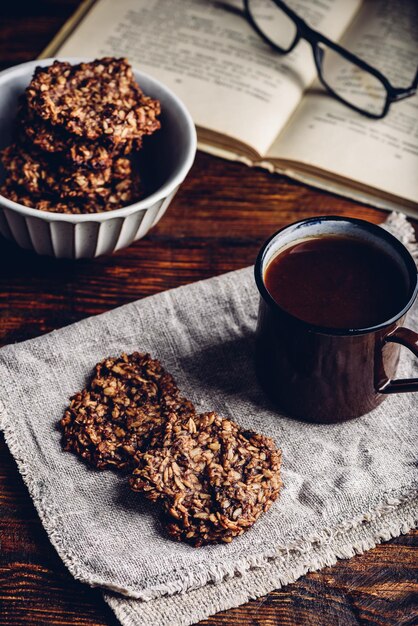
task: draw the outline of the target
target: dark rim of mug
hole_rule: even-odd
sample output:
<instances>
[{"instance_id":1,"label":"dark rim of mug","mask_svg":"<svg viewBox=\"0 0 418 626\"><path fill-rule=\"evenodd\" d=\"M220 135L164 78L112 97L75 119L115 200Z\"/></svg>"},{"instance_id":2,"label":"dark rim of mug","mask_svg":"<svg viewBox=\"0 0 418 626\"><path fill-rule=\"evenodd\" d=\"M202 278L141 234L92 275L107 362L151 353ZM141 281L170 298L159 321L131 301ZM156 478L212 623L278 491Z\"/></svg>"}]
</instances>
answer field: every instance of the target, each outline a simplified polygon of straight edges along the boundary
<instances>
[{"instance_id":1,"label":"dark rim of mug","mask_svg":"<svg viewBox=\"0 0 418 626\"><path fill-rule=\"evenodd\" d=\"M405 315L413 304L418 293L418 277L416 264L407 248L394 236L384 229L377 225L360 219L338 216L317 216L294 222L280 229L267 239L259 251L254 268L255 280L260 294L266 303L290 321L308 331L320 334L348 336L366 334L381 330L394 323ZM373 326L361 328L336 328L317 325L307 322L293 315L278 305L265 286L263 274L263 264L266 251L269 245L278 235L295 226L324 221L335 221L355 224L387 241L401 254L405 261L411 282L409 299L403 309L390 319Z\"/></svg>"}]
</instances>

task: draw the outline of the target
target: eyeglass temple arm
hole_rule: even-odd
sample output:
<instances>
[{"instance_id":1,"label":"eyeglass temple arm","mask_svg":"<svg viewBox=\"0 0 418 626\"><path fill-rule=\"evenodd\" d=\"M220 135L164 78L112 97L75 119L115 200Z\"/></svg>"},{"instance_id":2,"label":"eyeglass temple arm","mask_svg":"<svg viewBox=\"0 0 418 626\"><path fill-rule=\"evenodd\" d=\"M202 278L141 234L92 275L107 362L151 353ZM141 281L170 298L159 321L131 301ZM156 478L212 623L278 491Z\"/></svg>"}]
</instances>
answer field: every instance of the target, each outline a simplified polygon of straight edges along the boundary
<instances>
[{"instance_id":1,"label":"eyeglass temple arm","mask_svg":"<svg viewBox=\"0 0 418 626\"><path fill-rule=\"evenodd\" d=\"M405 88L394 88L392 99L392 101L399 101L409 97L415 94L418 86L418 68L415 77L412 83L409 87Z\"/></svg>"}]
</instances>

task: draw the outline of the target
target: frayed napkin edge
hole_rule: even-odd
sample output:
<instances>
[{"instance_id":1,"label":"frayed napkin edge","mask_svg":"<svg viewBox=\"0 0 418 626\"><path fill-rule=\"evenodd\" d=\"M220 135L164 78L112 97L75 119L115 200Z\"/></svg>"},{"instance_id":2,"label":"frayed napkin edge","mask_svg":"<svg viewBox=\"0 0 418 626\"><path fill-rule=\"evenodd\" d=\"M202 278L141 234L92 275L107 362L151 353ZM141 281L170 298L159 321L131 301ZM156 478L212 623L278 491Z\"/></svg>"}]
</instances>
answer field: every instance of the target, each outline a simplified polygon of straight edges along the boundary
<instances>
[{"instance_id":1,"label":"frayed napkin edge","mask_svg":"<svg viewBox=\"0 0 418 626\"><path fill-rule=\"evenodd\" d=\"M361 522L353 525L351 530L340 536L339 543L331 545L310 544L311 549L306 552L297 552L291 564L283 558L269 561L264 567L255 567L241 575L240 589L228 590L228 578L204 590L190 591L148 602L142 602L104 591L103 597L123 626L147 626L151 623L155 626L166 626L168 617L170 626L190 626L219 612L237 607L251 600L255 600L298 579L309 572L314 572L333 565L340 559L346 559L362 554L383 542L407 533L418 525L418 497L411 501L405 500L397 505L388 503L378 508L378 516L372 520L367 513ZM204 602L193 596L205 592ZM360 539L356 536L359 532L364 533ZM390 519L385 515L390 509ZM329 539L332 541L332 532Z\"/></svg>"}]
</instances>

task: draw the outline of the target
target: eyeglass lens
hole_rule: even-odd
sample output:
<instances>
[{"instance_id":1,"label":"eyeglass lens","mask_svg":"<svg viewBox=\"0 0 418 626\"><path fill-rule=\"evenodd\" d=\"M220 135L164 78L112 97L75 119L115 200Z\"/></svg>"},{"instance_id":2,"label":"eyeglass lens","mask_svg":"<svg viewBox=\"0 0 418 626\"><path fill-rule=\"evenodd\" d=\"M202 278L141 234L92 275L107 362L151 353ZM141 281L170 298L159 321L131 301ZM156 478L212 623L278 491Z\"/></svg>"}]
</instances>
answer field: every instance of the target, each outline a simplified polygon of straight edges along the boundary
<instances>
[{"instance_id":1,"label":"eyeglass lens","mask_svg":"<svg viewBox=\"0 0 418 626\"><path fill-rule=\"evenodd\" d=\"M379 116L383 113L386 104L387 96L387 91L384 85L377 77L353 63L339 53L328 46L323 44L319 44L322 51L322 57L321 72L322 78L326 85L347 103L371 114Z\"/></svg>"},{"instance_id":2,"label":"eyeglass lens","mask_svg":"<svg viewBox=\"0 0 418 626\"><path fill-rule=\"evenodd\" d=\"M279 7L275 3L273 0L252 0L249 4L249 9L254 21L260 30L274 45L278 47L284 52L288 51L295 41L297 34L297 27L293 20Z\"/></svg>"}]
</instances>

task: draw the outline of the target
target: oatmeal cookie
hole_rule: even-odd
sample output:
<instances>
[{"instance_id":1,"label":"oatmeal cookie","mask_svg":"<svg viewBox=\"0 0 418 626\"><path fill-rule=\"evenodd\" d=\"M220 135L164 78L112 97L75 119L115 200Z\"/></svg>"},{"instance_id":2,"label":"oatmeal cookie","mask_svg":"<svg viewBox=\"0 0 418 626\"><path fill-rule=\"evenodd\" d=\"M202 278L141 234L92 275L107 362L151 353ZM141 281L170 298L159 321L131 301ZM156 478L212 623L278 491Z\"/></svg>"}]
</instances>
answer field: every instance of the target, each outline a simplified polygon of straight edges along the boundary
<instances>
[{"instance_id":1,"label":"oatmeal cookie","mask_svg":"<svg viewBox=\"0 0 418 626\"><path fill-rule=\"evenodd\" d=\"M172 376L164 370L158 360L153 359L147 354L134 353L130 355L123 354L120 358L109 358L96 365L93 377L88 386L80 392L74 395L60 423L63 433L63 446L65 450L73 451L98 469L113 467L119 469L130 466L133 461L133 455L158 438L160 429L165 421L167 409L185 415L194 413L193 405L182 398Z\"/></svg>"},{"instance_id":2,"label":"oatmeal cookie","mask_svg":"<svg viewBox=\"0 0 418 626\"><path fill-rule=\"evenodd\" d=\"M111 166L114 159L128 155L134 150L139 150L142 146L142 138L127 141L115 146L106 141L105 136L101 142L80 139L53 126L36 115L24 104L20 109L16 123L17 143L22 144L28 144L33 146L40 152L56 155L61 159L68 162L73 167L87 167L93 170L100 170Z\"/></svg>"},{"instance_id":3,"label":"oatmeal cookie","mask_svg":"<svg viewBox=\"0 0 418 626\"><path fill-rule=\"evenodd\" d=\"M188 420L181 419L173 410L168 417L160 444L136 455L136 466L130 481L131 489L144 493L149 500L162 502L165 515L164 522L168 533L176 540L188 542L195 546L221 542L228 542L252 526L261 514L268 509L278 496L281 486L280 474L281 454L272 440L262 435L240 428L237 424L214 413L209 413L198 416L191 415Z\"/></svg>"},{"instance_id":4,"label":"oatmeal cookie","mask_svg":"<svg viewBox=\"0 0 418 626\"><path fill-rule=\"evenodd\" d=\"M88 63L81 63L77 65L56 61L48 67L38 67L26 92L28 106L41 118L73 135L89 140L97 140L105 137L107 141L116 144L139 138L145 134L151 134L161 126L157 118L160 112L159 102L149 97L145 96L135 81L132 70L127 60L107 57Z\"/></svg>"},{"instance_id":5,"label":"oatmeal cookie","mask_svg":"<svg viewBox=\"0 0 418 626\"><path fill-rule=\"evenodd\" d=\"M18 185L13 178L9 176L0 187L0 194L11 200L28 207L43 211L59 213L78 214L96 213L109 211L124 207L137 201L143 196L143 189L140 176L134 171L132 176L121 180L113 180L107 185L91 193L81 194L82 189L73 189L67 196L44 192L40 193L29 192L25 187Z\"/></svg>"},{"instance_id":6,"label":"oatmeal cookie","mask_svg":"<svg viewBox=\"0 0 418 626\"><path fill-rule=\"evenodd\" d=\"M132 178L132 169L130 160L126 158L119 158L115 160L107 167L100 170L93 170L89 168L72 168L68 164L55 158L50 160L44 155L34 150L29 151L27 146L13 144L3 150L1 154L1 160L8 173L8 177L18 186L23 188L30 194L51 194L60 198L83 197L95 194L106 196L110 181L117 181Z\"/></svg>"}]
</instances>

